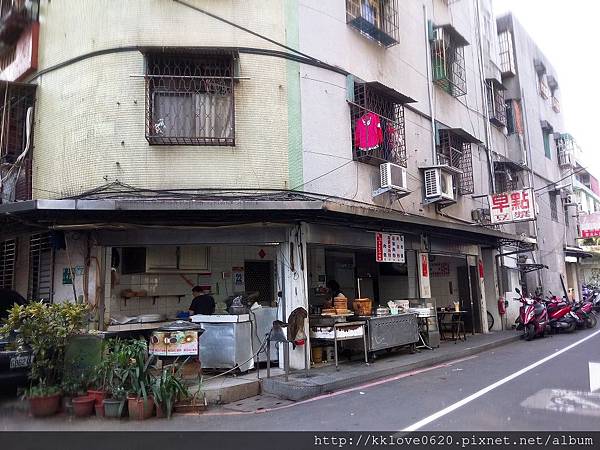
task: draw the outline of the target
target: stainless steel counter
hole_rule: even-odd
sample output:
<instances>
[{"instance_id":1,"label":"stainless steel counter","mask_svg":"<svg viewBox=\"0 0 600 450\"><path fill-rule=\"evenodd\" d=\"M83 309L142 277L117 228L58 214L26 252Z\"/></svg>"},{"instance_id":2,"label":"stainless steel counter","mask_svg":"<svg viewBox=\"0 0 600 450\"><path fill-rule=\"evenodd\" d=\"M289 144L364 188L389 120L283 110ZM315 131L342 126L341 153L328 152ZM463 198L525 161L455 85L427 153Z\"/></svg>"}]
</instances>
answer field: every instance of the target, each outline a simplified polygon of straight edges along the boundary
<instances>
[{"instance_id":1,"label":"stainless steel counter","mask_svg":"<svg viewBox=\"0 0 600 450\"><path fill-rule=\"evenodd\" d=\"M367 345L369 353L375 352L380 350L413 344L419 341L418 324L418 320L415 314L406 313L397 315L379 316L360 317L356 320L364 320L367 324Z\"/></svg>"}]
</instances>

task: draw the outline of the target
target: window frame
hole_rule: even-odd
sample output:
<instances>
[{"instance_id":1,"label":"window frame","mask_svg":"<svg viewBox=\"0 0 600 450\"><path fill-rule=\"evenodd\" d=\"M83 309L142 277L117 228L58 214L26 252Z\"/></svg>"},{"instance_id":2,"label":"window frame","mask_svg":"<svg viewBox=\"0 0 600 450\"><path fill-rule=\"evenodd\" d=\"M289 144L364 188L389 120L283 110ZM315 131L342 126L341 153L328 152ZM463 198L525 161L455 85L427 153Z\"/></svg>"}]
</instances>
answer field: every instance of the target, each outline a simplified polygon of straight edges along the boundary
<instances>
[{"instance_id":1,"label":"window frame","mask_svg":"<svg viewBox=\"0 0 600 450\"><path fill-rule=\"evenodd\" d=\"M454 97L460 97L467 94L467 75L464 48L470 44L450 25L445 25L441 26L433 26L430 45L433 83Z\"/></svg>"},{"instance_id":2,"label":"window frame","mask_svg":"<svg viewBox=\"0 0 600 450\"><path fill-rule=\"evenodd\" d=\"M362 35L384 47L390 47L399 43L399 17L398 0L346 0L346 23L358 31ZM371 20L371 17L366 17L367 5L376 6L370 11L378 11L379 20Z\"/></svg>"},{"instance_id":3,"label":"window frame","mask_svg":"<svg viewBox=\"0 0 600 450\"><path fill-rule=\"evenodd\" d=\"M146 118L145 135L149 144L159 146L235 146L235 55L231 52L199 52L182 50L165 52L149 51L145 53L146 66L145 81L145 114ZM160 109L158 98L174 98L187 96L192 99L192 109L186 113L185 108L180 108L189 123L189 130L179 131L187 126L166 126L164 118L156 117L156 111ZM220 115L217 111L218 98L227 98L225 112ZM212 115L199 112L207 105L213 109ZM164 134L165 127L174 129L176 134ZM211 120L219 121L219 125L206 125ZM178 119L176 115L171 121L175 124ZM203 102L199 97L203 95L207 96ZM211 97L217 100L208 102ZM218 134L217 129L222 130Z\"/></svg>"},{"instance_id":4,"label":"window frame","mask_svg":"<svg viewBox=\"0 0 600 450\"><path fill-rule=\"evenodd\" d=\"M461 174L455 176L458 188L457 191L459 195L466 195L474 193L474 181L472 157L472 143L455 133L451 129L441 128L437 130L436 154L437 164L447 165L459 170Z\"/></svg>"}]
</instances>

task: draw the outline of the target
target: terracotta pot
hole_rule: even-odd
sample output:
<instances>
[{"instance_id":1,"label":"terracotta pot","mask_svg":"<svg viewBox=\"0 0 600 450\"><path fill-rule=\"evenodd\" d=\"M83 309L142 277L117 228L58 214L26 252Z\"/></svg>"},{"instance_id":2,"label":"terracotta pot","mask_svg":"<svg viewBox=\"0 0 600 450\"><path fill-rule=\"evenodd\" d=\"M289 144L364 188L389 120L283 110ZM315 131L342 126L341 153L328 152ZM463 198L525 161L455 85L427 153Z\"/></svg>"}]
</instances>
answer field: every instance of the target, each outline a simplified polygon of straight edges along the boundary
<instances>
[{"instance_id":1,"label":"terracotta pot","mask_svg":"<svg viewBox=\"0 0 600 450\"><path fill-rule=\"evenodd\" d=\"M77 417L84 417L91 416L94 410L95 401L94 397L85 396L73 398L72 402L74 414Z\"/></svg>"},{"instance_id":2,"label":"terracotta pot","mask_svg":"<svg viewBox=\"0 0 600 450\"><path fill-rule=\"evenodd\" d=\"M130 418L136 420L144 420L149 418L153 416L154 403L153 398L149 395L146 399L134 397L135 398L128 398L128 410Z\"/></svg>"},{"instance_id":3,"label":"terracotta pot","mask_svg":"<svg viewBox=\"0 0 600 450\"><path fill-rule=\"evenodd\" d=\"M45 417L53 415L60 409L60 403L61 395L62 394L58 393L50 396L38 397L31 397L27 400L29 400L30 410L31 414L35 417Z\"/></svg>"},{"instance_id":4,"label":"terracotta pot","mask_svg":"<svg viewBox=\"0 0 600 450\"><path fill-rule=\"evenodd\" d=\"M88 392L88 396L94 398L96 406L97 405L102 405L102 401L106 398L106 392L102 390L96 390L88 389L87 394Z\"/></svg>"},{"instance_id":5,"label":"terracotta pot","mask_svg":"<svg viewBox=\"0 0 600 450\"><path fill-rule=\"evenodd\" d=\"M167 418L167 414L166 411L164 411L162 406L160 405L156 405L156 417L159 418Z\"/></svg>"},{"instance_id":6,"label":"terracotta pot","mask_svg":"<svg viewBox=\"0 0 600 450\"><path fill-rule=\"evenodd\" d=\"M118 418L122 417L125 409L125 400L105 399L104 398L103 403L104 417L109 418Z\"/></svg>"}]
</instances>

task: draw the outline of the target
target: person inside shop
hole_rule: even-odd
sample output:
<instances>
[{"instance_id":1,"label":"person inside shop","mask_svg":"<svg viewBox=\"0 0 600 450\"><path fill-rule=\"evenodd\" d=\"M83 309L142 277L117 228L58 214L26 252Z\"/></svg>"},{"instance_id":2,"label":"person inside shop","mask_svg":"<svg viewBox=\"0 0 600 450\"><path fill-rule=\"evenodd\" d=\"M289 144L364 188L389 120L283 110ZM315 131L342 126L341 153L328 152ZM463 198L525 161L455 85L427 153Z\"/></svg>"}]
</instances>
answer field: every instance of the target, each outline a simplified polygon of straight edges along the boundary
<instances>
[{"instance_id":1,"label":"person inside shop","mask_svg":"<svg viewBox=\"0 0 600 450\"><path fill-rule=\"evenodd\" d=\"M214 314L216 305L214 299L210 293L210 289L206 287L196 286L192 290L193 298L192 302L189 308L189 314L192 315L200 314L205 315L210 315Z\"/></svg>"},{"instance_id":2,"label":"person inside shop","mask_svg":"<svg viewBox=\"0 0 600 450\"><path fill-rule=\"evenodd\" d=\"M332 279L331 278L328 282L327 280L326 286L328 289L328 297L326 302L325 303L325 307L332 307L333 305L333 299L339 295L342 294L341 289L339 284L336 280Z\"/></svg>"}]
</instances>

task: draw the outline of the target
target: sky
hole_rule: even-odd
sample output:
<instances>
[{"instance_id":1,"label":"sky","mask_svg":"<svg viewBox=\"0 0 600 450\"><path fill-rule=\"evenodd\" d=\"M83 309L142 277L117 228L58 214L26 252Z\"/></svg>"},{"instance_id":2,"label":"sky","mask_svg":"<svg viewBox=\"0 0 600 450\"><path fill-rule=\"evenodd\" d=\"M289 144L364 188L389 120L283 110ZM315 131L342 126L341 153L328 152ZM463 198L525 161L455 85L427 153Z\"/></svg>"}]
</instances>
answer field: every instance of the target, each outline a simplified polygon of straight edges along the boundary
<instances>
[{"instance_id":1,"label":"sky","mask_svg":"<svg viewBox=\"0 0 600 450\"><path fill-rule=\"evenodd\" d=\"M555 69L560 92L561 110L564 116L565 130L555 130L572 134L584 153L583 160L584 164L596 177L600 176L600 45L600 1L596 0L492 0L496 15L509 11L513 12Z\"/></svg>"}]
</instances>

